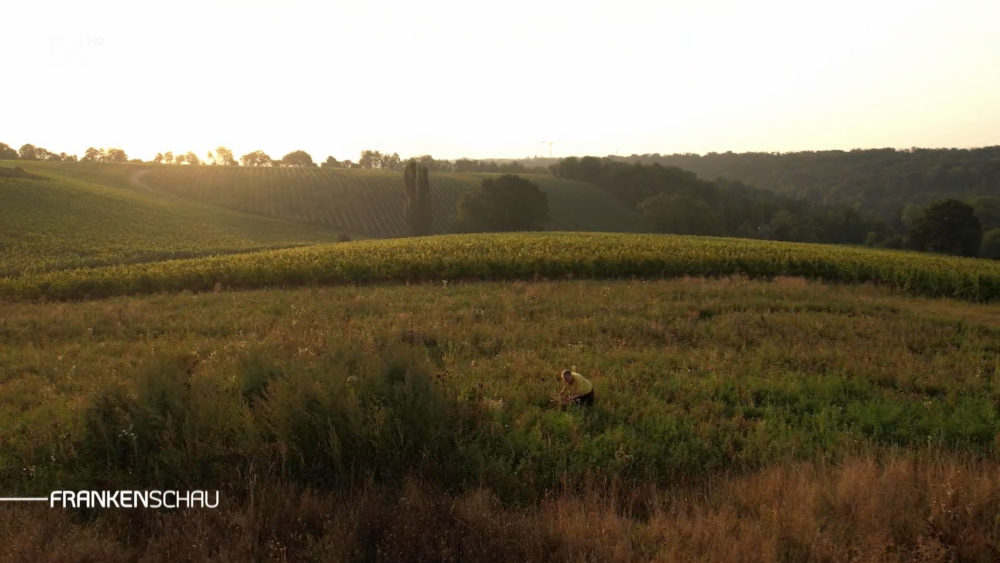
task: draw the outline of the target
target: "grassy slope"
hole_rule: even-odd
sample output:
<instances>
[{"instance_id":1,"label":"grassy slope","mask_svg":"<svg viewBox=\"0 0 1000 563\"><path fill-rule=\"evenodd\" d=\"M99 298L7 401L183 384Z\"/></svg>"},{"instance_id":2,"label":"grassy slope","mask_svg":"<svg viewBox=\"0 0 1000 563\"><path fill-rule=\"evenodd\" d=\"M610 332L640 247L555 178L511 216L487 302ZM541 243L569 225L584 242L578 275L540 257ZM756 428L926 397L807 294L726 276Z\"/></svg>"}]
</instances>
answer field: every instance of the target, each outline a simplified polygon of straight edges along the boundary
<instances>
[{"instance_id":1,"label":"grassy slope","mask_svg":"<svg viewBox=\"0 0 1000 563\"><path fill-rule=\"evenodd\" d=\"M333 241L334 233L315 227L253 216L137 189L128 182L127 175L137 169L129 165L115 166L84 163L26 163L18 161L0 161L0 167L20 166L28 171L46 176L45 180L0 178L0 276L74 267L127 263L284 247Z\"/></svg>"},{"instance_id":2,"label":"grassy slope","mask_svg":"<svg viewBox=\"0 0 1000 563\"><path fill-rule=\"evenodd\" d=\"M368 491L346 498L285 490L277 472L239 479L207 478L197 485L227 488L225 509L216 512L160 511L134 521L129 512L99 511L109 522L89 526L61 520L63 512L35 506L0 514L0 533L18 553L51 553L83 533L92 538L73 549L189 556L190 561L226 553L234 560L313 557L317 560L353 560L345 553L374 544L390 559L487 560L500 549L514 560L848 560L856 553L883 553L876 560L917 560L929 548L961 560L987 560L989 542L1000 546L1000 478L995 471L1000 425L994 406L1000 398L999 326L967 321L969 313L999 308L894 296L876 288L827 286L792 280L770 282L688 280L649 282L566 282L309 289L161 296L66 304L0 304L0 485L6 493L45 491L89 463L80 445L82 412L107 384L136 391L136 377L163 357L200 357L191 381L198 391L187 408L198 409L161 459L223 473L247 467L246 456L260 456L256 468L278 467L289 438L307 426L278 425L259 435L247 432L264 417L324 408L323 403L281 408L249 407L235 400L251 371L244 359L257 352L283 374L272 401L292 401L313 387L336 387L344 351L372 356L395 343L427 358L446 397L503 399L456 448L496 461L465 497L437 499L429 488L411 487L384 507ZM599 400L593 415L545 409L558 369L572 365L595 382ZM581 498L557 493L527 511L504 511L491 497L605 479L623 479L626 504L616 504L595 485ZM225 455L226 463L197 463L198 456ZM310 438L301 445L312 454L327 446ZM253 485L258 504L240 504ZM261 439L278 432L279 444L258 444ZM929 443L936 452L931 460L919 456ZM128 530L128 545L114 539ZM586 539L566 544L565 534Z\"/></svg>"},{"instance_id":3,"label":"grassy slope","mask_svg":"<svg viewBox=\"0 0 1000 563\"><path fill-rule=\"evenodd\" d=\"M374 236L401 236L406 233L403 218L404 187L401 173L390 171L333 169L257 169L214 167L152 166L142 181L159 190L233 209L291 219ZM637 214L594 185L542 175L525 175L538 183L549 198L552 220L550 228L560 230L628 232L637 230L641 222ZM448 232L450 220L461 194L478 186L485 174L437 173L431 176L436 232Z\"/></svg>"}]
</instances>

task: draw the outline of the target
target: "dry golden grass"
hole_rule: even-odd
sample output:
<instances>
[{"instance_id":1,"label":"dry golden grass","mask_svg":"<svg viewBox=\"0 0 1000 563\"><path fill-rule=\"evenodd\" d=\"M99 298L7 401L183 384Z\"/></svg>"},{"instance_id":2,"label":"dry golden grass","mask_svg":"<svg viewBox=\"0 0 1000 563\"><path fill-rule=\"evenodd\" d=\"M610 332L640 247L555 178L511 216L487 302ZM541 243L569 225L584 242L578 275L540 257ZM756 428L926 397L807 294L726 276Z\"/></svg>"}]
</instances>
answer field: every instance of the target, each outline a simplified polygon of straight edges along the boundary
<instances>
[{"instance_id":1,"label":"dry golden grass","mask_svg":"<svg viewBox=\"0 0 1000 563\"><path fill-rule=\"evenodd\" d=\"M342 497L259 483L245 505L224 504L218 511L153 512L121 511L84 524L68 511L38 507L5 508L0 514L0 554L4 561L279 561L702 561L727 562L820 561L995 561L1000 555L1000 478L995 465L932 452L852 457L838 464L806 463L778 465L750 475L715 478L696 486L665 490L615 491L614 485L595 485L583 493L556 493L539 505L526 508L504 507L485 489L454 497L413 481L398 491L366 489Z\"/></svg>"}]
</instances>

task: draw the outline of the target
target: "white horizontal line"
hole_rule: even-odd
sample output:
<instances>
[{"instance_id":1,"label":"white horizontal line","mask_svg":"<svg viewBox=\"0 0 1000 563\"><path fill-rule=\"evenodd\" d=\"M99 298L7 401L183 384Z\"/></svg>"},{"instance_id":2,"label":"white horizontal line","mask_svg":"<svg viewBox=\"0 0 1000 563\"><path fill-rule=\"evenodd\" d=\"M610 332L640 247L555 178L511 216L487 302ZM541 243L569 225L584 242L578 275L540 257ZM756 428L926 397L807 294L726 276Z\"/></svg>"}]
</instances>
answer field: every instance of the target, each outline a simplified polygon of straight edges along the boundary
<instances>
[{"instance_id":1,"label":"white horizontal line","mask_svg":"<svg viewBox=\"0 0 1000 563\"><path fill-rule=\"evenodd\" d=\"M0 502L45 502L50 500L46 497L0 497Z\"/></svg>"}]
</instances>

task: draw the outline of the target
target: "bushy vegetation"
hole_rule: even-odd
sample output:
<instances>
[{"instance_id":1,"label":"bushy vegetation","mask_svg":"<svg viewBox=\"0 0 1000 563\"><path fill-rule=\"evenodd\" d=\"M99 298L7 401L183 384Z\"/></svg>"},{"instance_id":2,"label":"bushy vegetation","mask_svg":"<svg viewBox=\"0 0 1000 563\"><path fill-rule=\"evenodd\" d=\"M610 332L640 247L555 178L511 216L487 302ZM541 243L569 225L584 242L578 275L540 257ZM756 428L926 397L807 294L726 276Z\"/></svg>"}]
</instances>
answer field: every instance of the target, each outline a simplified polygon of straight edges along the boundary
<instances>
[{"instance_id":1,"label":"bushy vegetation","mask_svg":"<svg viewBox=\"0 0 1000 563\"><path fill-rule=\"evenodd\" d=\"M457 210L453 222L453 231L462 233L485 232L542 231L550 216L548 198L535 182L519 176L512 175L484 178L478 190L464 193L457 203Z\"/></svg>"},{"instance_id":2,"label":"bushy vegetation","mask_svg":"<svg viewBox=\"0 0 1000 563\"><path fill-rule=\"evenodd\" d=\"M257 349L242 357L231 382L197 376L199 356L156 357L127 388L114 386L96 395L83 414L83 431L74 461L79 474L90 483L107 485L179 487L215 482L235 482L254 465L273 468L273 478L344 490L370 479L398 481L405 476L435 475L442 479L455 472L455 442L461 438L457 407L433 382L432 366L412 349L401 345L371 357L339 346L325 351L325 361L313 366L295 364L282 366Z\"/></svg>"},{"instance_id":3,"label":"bushy vegetation","mask_svg":"<svg viewBox=\"0 0 1000 563\"><path fill-rule=\"evenodd\" d=\"M1000 295L1000 264L992 261L897 251L735 239L596 233L520 233L516 234L454 235L409 239L374 240L217 257L56 272L0 280L0 297L11 299L73 299L188 290L194 291L310 285L457 280L492 280L590 278L598 279L667 278L690 276L719 277L741 275L757 278L791 276L846 283L877 283L905 293L988 301Z\"/></svg>"}]
</instances>

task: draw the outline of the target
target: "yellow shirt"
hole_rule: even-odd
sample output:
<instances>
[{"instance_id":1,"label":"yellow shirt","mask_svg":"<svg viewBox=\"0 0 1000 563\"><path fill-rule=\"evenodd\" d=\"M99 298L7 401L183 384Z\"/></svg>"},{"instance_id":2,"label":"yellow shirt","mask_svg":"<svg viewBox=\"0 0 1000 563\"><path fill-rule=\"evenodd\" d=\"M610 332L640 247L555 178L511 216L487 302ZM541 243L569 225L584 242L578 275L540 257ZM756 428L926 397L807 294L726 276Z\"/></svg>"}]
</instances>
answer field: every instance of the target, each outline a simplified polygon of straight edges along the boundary
<instances>
[{"instance_id":1,"label":"yellow shirt","mask_svg":"<svg viewBox=\"0 0 1000 563\"><path fill-rule=\"evenodd\" d=\"M591 382L578 373L572 372L573 383L566 386L570 391L570 397L577 397L585 395L589 393L593 390L593 386Z\"/></svg>"}]
</instances>

